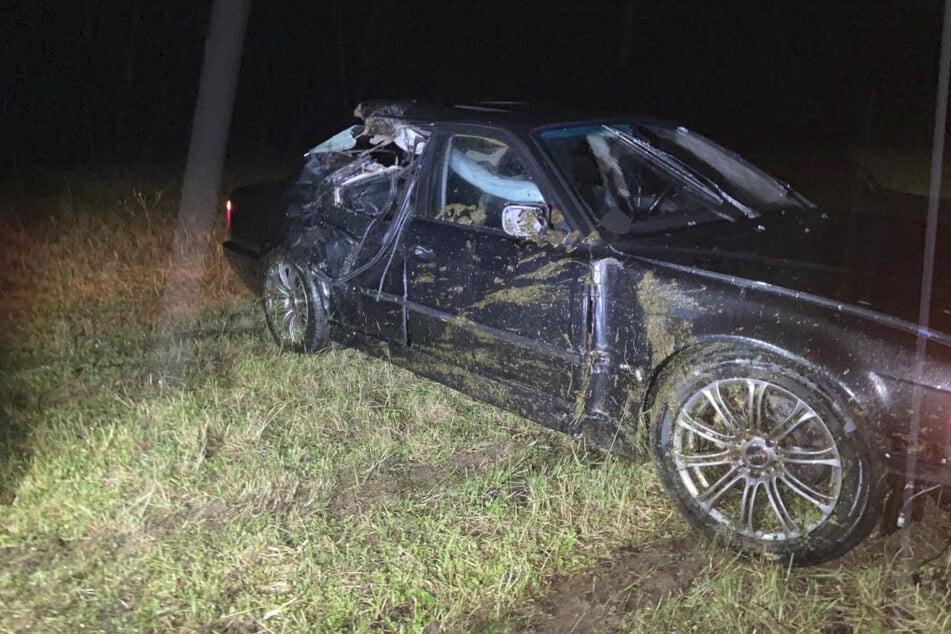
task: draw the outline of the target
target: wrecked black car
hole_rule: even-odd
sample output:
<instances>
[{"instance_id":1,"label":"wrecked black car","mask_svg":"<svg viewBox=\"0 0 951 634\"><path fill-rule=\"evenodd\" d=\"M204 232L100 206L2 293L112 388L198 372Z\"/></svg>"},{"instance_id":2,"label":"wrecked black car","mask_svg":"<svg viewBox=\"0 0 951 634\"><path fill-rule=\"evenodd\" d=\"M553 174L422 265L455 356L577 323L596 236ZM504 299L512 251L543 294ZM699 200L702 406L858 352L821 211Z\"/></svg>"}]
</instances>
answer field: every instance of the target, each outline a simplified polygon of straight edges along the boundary
<instances>
[{"instance_id":1,"label":"wrecked black car","mask_svg":"<svg viewBox=\"0 0 951 634\"><path fill-rule=\"evenodd\" d=\"M448 107L385 102L360 105L357 124L310 150L300 176L288 183L239 189L229 201L230 238L224 248L248 285L261 295L266 321L277 342L288 351L317 351L335 341L385 359L607 451L634 456L639 430L646 427L661 479L684 515L700 530L741 550L801 565L838 557L861 541L886 516L906 522L921 494L947 491L951 478L951 263L938 261L929 329L918 326L920 268L899 254L899 243L920 241L920 233L826 215L794 190L699 134L677 124L637 119L578 120L502 102Z\"/></svg>"}]
</instances>

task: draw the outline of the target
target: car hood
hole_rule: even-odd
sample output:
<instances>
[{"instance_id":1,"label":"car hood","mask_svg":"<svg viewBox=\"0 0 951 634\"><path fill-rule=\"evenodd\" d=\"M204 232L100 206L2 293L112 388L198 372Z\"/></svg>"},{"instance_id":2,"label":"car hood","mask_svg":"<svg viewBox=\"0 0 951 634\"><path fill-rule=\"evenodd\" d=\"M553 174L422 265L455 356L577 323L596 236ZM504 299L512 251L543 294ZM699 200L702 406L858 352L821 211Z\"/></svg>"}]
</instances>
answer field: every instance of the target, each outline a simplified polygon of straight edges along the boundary
<instances>
[{"instance_id":1,"label":"car hood","mask_svg":"<svg viewBox=\"0 0 951 634\"><path fill-rule=\"evenodd\" d=\"M915 323L919 322L919 314L925 229L921 222L861 214L827 215L815 210L774 211L752 219L695 226L680 231L617 243L616 248L629 254L770 284L827 298L836 302L858 306ZM951 335L951 249L940 248L951 239L951 227L944 225L938 231L929 328Z\"/></svg>"}]
</instances>

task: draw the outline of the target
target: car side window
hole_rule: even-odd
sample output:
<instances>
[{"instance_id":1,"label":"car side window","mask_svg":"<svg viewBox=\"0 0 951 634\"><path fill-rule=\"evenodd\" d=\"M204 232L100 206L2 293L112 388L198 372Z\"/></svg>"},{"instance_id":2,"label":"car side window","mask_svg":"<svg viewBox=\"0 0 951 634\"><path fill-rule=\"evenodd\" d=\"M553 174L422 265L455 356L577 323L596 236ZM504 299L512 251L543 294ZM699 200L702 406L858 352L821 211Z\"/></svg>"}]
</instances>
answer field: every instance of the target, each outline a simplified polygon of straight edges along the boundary
<instances>
[{"instance_id":1,"label":"car side window","mask_svg":"<svg viewBox=\"0 0 951 634\"><path fill-rule=\"evenodd\" d=\"M434 218L441 220L496 229L501 229L502 209L507 205L515 203L532 203L541 204L545 202L539 189L530 176L524 163L513 148L495 138L467 135L456 135L449 139L444 157L440 193L438 198Z\"/></svg>"}]
</instances>

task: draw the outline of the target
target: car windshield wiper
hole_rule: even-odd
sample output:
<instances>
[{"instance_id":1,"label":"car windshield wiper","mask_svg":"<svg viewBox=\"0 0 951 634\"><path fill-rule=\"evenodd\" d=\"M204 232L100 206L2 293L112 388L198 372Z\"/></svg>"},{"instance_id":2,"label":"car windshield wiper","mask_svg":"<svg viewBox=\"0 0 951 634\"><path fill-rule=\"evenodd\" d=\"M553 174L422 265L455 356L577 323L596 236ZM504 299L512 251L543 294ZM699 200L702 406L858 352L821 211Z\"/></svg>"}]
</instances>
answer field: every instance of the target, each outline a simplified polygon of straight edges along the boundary
<instances>
[{"instance_id":1,"label":"car windshield wiper","mask_svg":"<svg viewBox=\"0 0 951 634\"><path fill-rule=\"evenodd\" d=\"M721 203L725 202L732 206L749 218L755 218L759 215L751 208L735 198L714 182L697 174L675 157L657 148L645 140L632 135L609 125L605 124L601 126L613 135L626 146L648 160L671 172L680 179L704 195Z\"/></svg>"}]
</instances>

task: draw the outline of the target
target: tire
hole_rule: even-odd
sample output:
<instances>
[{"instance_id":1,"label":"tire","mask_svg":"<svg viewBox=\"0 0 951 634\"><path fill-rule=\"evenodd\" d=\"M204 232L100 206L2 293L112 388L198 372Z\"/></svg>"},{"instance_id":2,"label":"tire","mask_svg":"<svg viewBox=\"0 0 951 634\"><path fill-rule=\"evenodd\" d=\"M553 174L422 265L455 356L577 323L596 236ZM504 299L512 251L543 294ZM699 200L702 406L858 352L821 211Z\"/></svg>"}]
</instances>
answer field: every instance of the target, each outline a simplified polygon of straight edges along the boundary
<instances>
[{"instance_id":1,"label":"tire","mask_svg":"<svg viewBox=\"0 0 951 634\"><path fill-rule=\"evenodd\" d=\"M263 285L262 304L268 327L276 342L284 351L299 352L315 352L329 345L327 320L326 299L313 276L285 250L277 249L269 254L265 261L265 272Z\"/></svg>"},{"instance_id":2,"label":"tire","mask_svg":"<svg viewBox=\"0 0 951 634\"><path fill-rule=\"evenodd\" d=\"M726 541L734 549L795 565L817 564L840 556L862 541L876 525L882 509L882 478L879 464L841 400L794 363L756 351L720 351L680 363L660 378L652 412L651 441L660 478L684 516L707 537Z\"/></svg>"}]
</instances>

